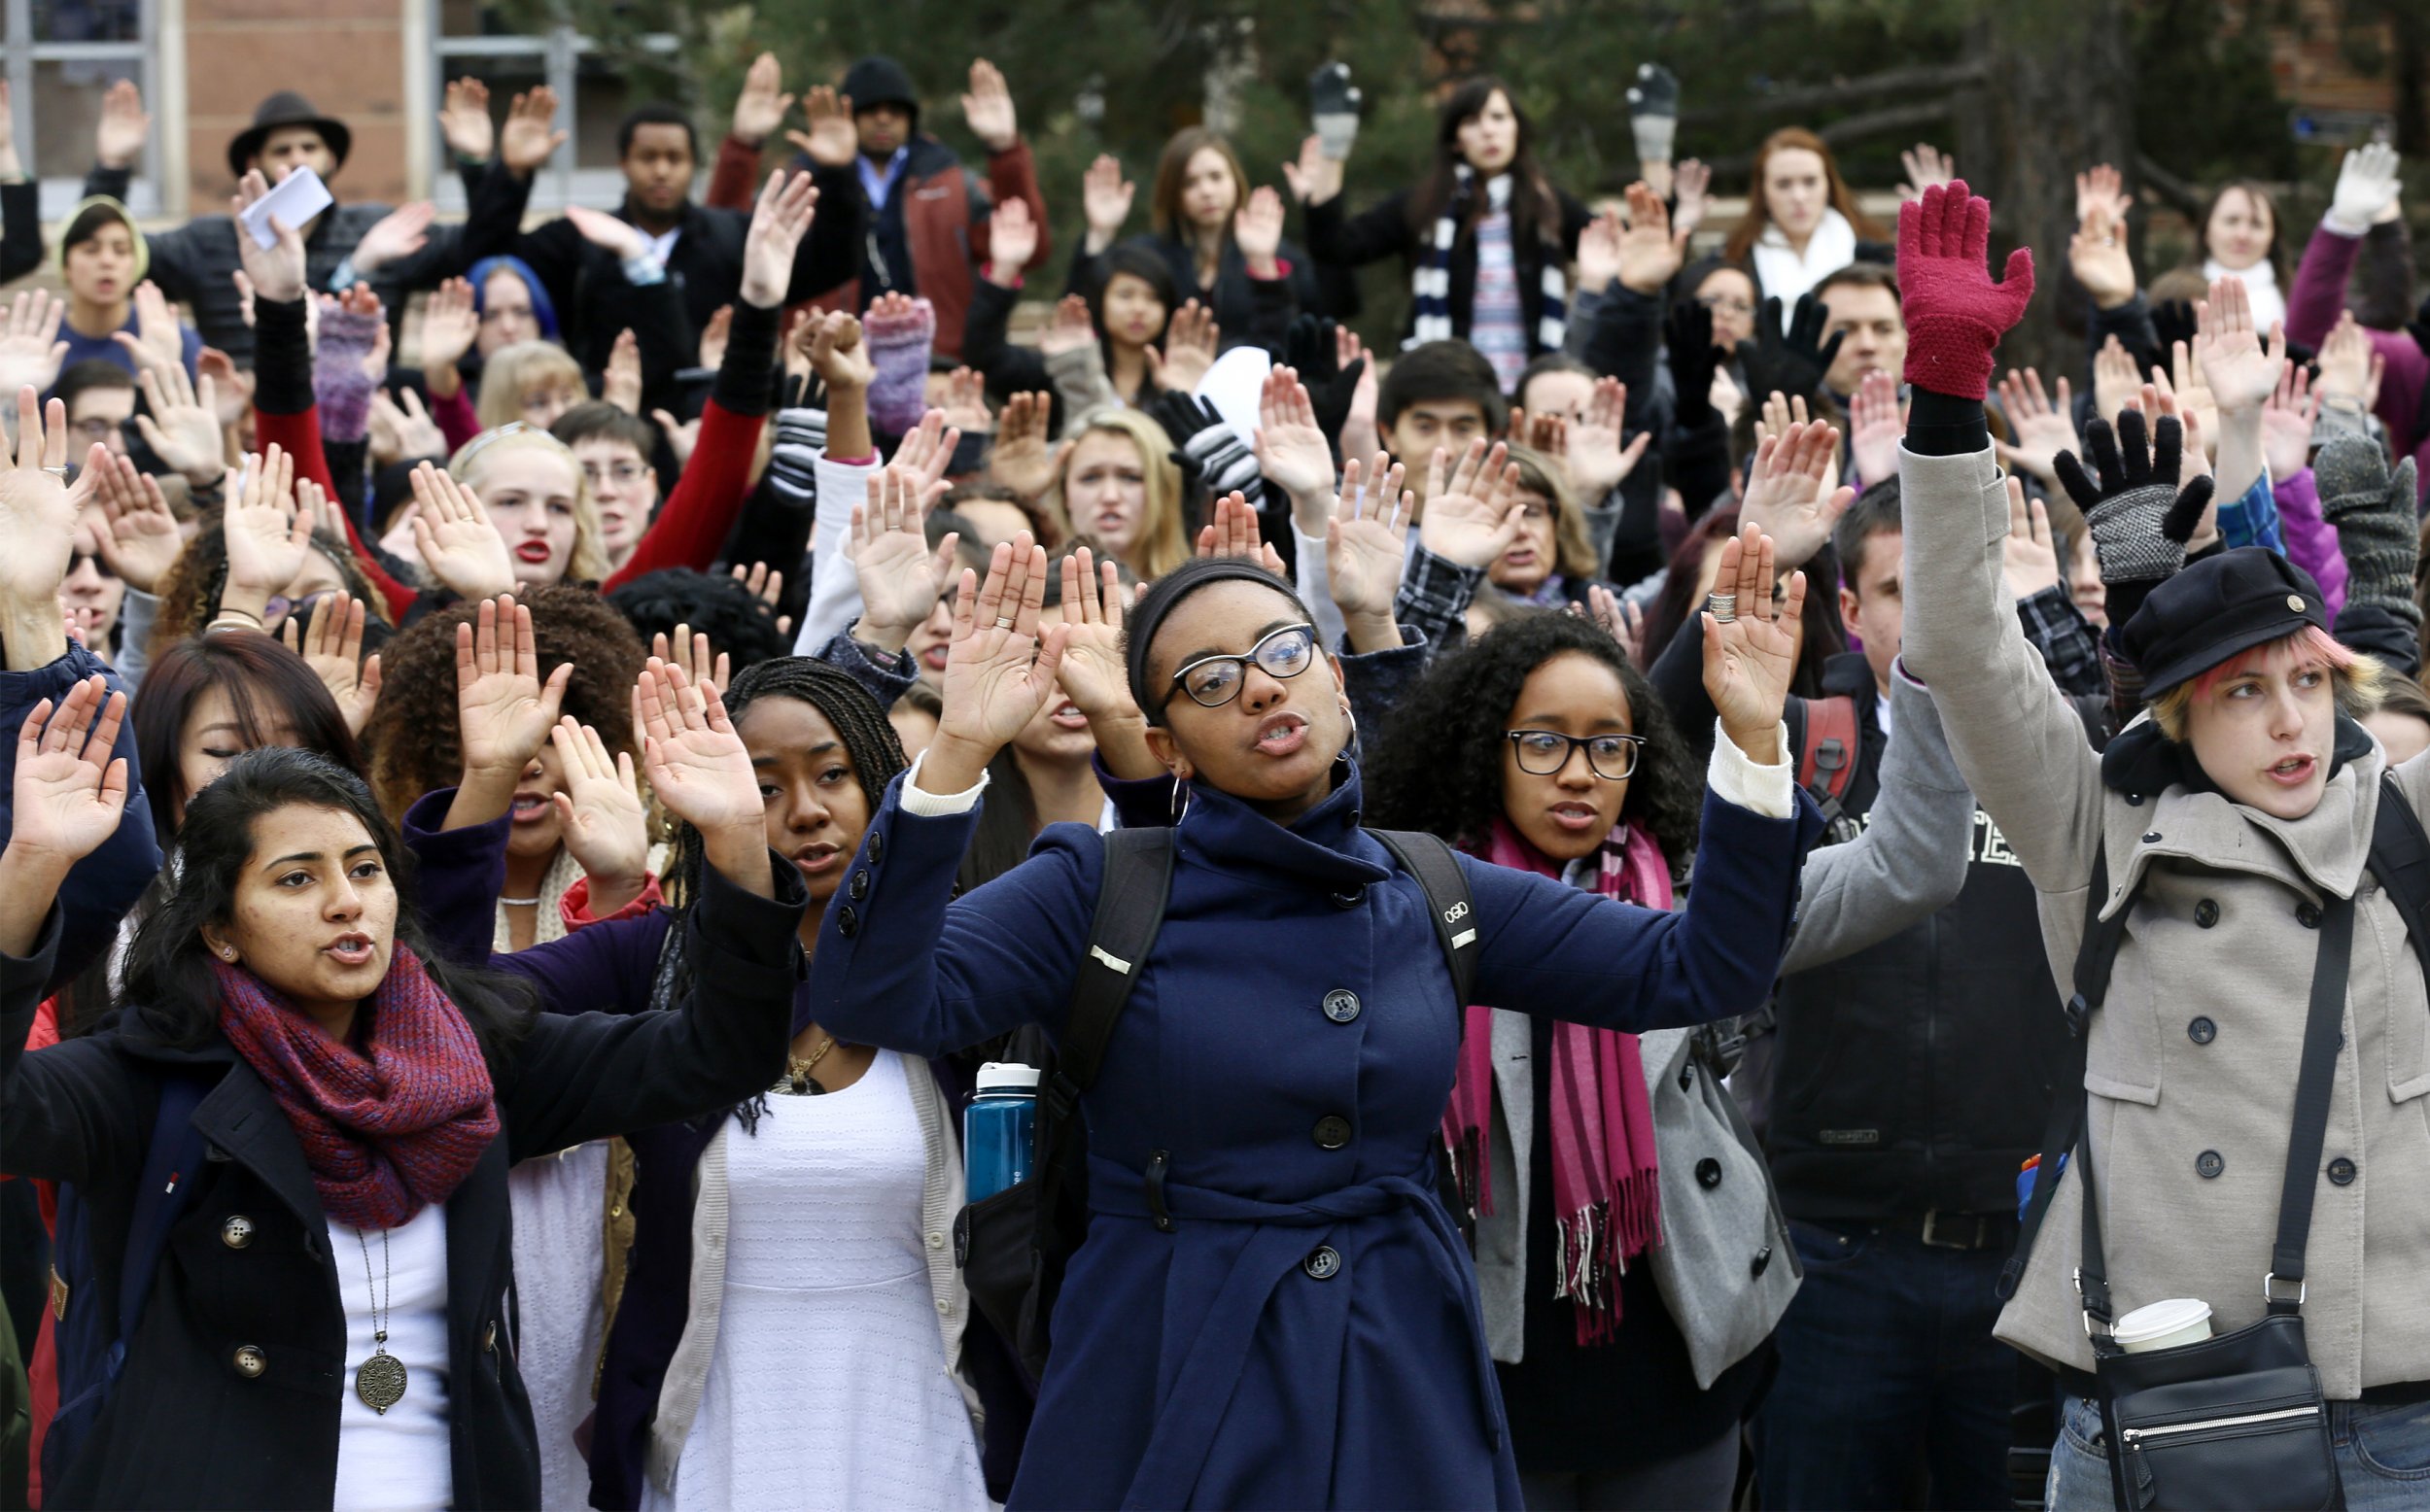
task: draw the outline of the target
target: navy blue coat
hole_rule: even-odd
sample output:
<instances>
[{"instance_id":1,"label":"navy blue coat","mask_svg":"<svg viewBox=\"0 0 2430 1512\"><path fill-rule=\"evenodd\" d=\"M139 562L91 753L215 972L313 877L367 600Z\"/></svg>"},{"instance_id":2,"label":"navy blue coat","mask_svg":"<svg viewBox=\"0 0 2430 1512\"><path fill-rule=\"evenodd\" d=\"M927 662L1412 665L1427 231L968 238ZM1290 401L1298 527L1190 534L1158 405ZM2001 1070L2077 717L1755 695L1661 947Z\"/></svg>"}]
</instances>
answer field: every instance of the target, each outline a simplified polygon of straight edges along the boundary
<instances>
[{"instance_id":1,"label":"navy blue coat","mask_svg":"<svg viewBox=\"0 0 2430 1512\"><path fill-rule=\"evenodd\" d=\"M1282 1507L1522 1504L1467 1252L1433 1188L1438 1128L1453 1078L1461 1012L1419 887L1359 825L1360 786L1346 762L1335 794L1286 830L1229 796L1195 784L1182 821L1167 914L1085 1104L1092 1149L1090 1237L1073 1258L1056 1317L1056 1344L1012 1501L1019 1506ZM870 828L813 958L813 1014L831 1033L928 1055L1034 1021L1059 1034L1090 927L1103 861L1100 837L1082 825L1050 827L1023 866L949 905L953 879L977 816L922 817L901 809L899 781ZM1640 1032L1746 1013L1764 1000L1792 924L1799 858L1821 828L1810 803L1791 820L1772 820L1708 797L1697 887L1683 914L1657 914L1463 856L1481 944L1476 1000ZM1163 1155L1170 1233L1148 1221L1142 1172ZM1337 988L1357 994L1357 1012L1338 1020L1320 1006Z\"/></svg>"}]
</instances>

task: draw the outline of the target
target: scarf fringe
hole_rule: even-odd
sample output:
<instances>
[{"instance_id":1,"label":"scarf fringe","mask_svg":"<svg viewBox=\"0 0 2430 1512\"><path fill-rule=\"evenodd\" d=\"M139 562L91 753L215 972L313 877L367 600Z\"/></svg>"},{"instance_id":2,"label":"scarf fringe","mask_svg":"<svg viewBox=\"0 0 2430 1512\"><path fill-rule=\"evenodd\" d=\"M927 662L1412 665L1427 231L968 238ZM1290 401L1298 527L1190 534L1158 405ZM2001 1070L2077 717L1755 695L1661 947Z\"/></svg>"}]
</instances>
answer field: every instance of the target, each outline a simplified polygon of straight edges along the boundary
<instances>
[{"instance_id":1,"label":"scarf fringe","mask_svg":"<svg viewBox=\"0 0 2430 1512\"><path fill-rule=\"evenodd\" d=\"M1652 1172L1639 1172L1621 1182L1618 1202L1597 1202L1556 1220L1556 1258L1555 1298L1573 1301L1580 1347L1607 1346L1616 1341L1623 1314L1616 1281L1627 1274L1627 1257L1661 1242L1657 1182Z\"/></svg>"}]
</instances>

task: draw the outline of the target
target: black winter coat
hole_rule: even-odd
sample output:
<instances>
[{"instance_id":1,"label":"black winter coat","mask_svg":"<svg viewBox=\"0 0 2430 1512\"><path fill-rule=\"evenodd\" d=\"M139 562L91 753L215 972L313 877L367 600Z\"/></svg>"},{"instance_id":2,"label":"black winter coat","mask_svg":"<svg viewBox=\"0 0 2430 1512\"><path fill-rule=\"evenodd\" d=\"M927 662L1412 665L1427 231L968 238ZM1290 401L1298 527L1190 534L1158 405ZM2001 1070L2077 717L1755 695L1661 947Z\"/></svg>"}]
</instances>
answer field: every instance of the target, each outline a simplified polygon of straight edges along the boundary
<instances>
[{"instance_id":1,"label":"black winter coat","mask_svg":"<svg viewBox=\"0 0 2430 1512\"><path fill-rule=\"evenodd\" d=\"M122 1251L163 1078L177 1072L217 1079L192 1115L210 1154L183 1216L172 1229L122 1378L87 1447L45 1498L52 1508L328 1508L334 1495L342 1393L353 1388L336 1269L324 1211L293 1127L262 1082L221 1036L191 1051L161 1047L122 1024L27 1055L22 1048L62 927L55 908L30 959L0 956L0 1158L9 1174L78 1183L89 1198L95 1254ZM717 982L713 1003L657 1014L538 1014L527 1038L490 1062L503 1131L446 1203L448 1381L455 1507L522 1509L539 1504L535 1421L517 1367L507 1168L525 1157L725 1107L769 1085L781 1070L801 960L795 936L805 898L793 868L778 867L776 902L747 893L711 872L690 919L701 982ZM503 822L441 835L422 860L434 910L444 910L443 870L503 865ZM484 954L489 922L433 919L441 951L460 958L476 923ZM85 1289L114 1308L118 1277L106 1274Z\"/></svg>"},{"instance_id":2,"label":"black winter coat","mask_svg":"<svg viewBox=\"0 0 2430 1512\"><path fill-rule=\"evenodd\" d=\"M1347 213L1343 194L1305 209L1308 249L1320 264L1348 269L1397 256L1407 265L1413 265L1432 227L1412 227L1407 215L1412 190L1402 190L1356 216ZM1514 269L1531 356L1542 355L1537 336L1543 313L1541 275L1547 245L1544 239L1513 228ZM1473 224L1461 225L1450 256L1448 299L1455 337L1469 337L1478 257ZM1559 207L1559 249L1565 263L1575 260L1580 233L1593 220L1593 213L1574 196L1556 188L1552 190Z\"/></svg>"}]
</instances>

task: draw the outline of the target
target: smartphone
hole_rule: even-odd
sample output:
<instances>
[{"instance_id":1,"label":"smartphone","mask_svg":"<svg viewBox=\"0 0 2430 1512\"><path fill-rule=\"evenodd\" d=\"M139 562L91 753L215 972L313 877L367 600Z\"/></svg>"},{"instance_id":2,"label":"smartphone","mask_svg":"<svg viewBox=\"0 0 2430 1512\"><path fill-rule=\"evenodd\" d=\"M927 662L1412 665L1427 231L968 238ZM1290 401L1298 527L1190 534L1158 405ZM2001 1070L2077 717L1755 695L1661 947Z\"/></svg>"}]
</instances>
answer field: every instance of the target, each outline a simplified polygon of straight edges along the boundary
<instances>
[{"instance_id":1,"label":"smartphone","mask_svg":"<svg viewBox=\"0 0 2430 1512\"><path fill-rule=\"evenodd\" d=\"M299 231L310 220L333 204L333 196L312 167L300 164L261 199L243 209L240 220L259 249L268 250L277 244L270 223L272 217Z\"/></svg>"}]
</instances>

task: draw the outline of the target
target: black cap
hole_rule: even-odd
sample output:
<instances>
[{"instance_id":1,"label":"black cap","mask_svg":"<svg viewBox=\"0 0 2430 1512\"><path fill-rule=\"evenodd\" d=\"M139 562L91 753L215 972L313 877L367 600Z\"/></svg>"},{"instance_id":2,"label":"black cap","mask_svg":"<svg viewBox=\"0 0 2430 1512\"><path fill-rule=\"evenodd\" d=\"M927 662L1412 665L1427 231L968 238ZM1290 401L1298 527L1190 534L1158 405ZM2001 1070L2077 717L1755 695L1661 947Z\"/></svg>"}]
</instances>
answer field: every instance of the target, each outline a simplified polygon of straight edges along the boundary
<instances>
[{"instance_id":1,"label":"black cap","mask_svg":"<svg viewBox=\"0 0 2430 1512\"><path fill-rule=\"evenodd\" d=\"M2255 646L2270 643L2307 628L2328 629L2325 600L2312 576L2267 547L2244 547L2193 563L2153 590L2119 633L2119 648L2143 674L2143 694L2148 701Z\"/></svg>"},{"instance_id":2,"label":"black cap","mask_svg":"<svg viewBox=\"0 0 2430 1512\"><path fill-rule=\"evenodd\" d=\"M887 55L874 54L857 60L847 73L840 92L849 97L855 113L880 104L899 104L911 113L916 124L920 109L916 87L907 72L899 62Z\"/></svg>"},{"instance_id":3,"label":"black cap","mask_svg":"<svg viewBox=\"0 0 2430 1512\"><path fill-rule=\"evenodd\" d=\"M230 141L226 156L233 176L242 179L252 159L258 155L271 131L280 127L304 126L318 131L341 167L350 152L351 131L343 122L322 116L302 94L285 89L265 98L257 109L253 124Z\"/></svg>"}]
</instances>

